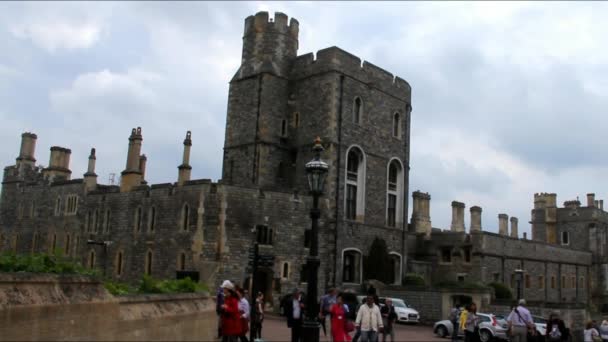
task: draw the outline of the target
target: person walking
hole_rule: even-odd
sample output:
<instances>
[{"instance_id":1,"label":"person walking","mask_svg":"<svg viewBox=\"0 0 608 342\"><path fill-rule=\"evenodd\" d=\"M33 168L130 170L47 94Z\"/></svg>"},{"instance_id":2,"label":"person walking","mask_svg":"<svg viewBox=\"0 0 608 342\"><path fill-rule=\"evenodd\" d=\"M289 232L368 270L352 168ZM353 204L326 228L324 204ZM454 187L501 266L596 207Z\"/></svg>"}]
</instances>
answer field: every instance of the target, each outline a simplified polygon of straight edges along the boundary
<instances>
[{"instance_id":1,"label":"person walking","mask_svg":"<svg viewBox=\"0 0 608 342\"><path fill-rule=\"evenodd\" d=\"M366 300L366 304L361 306L357 314L356 322L356 326L360 328L361 332L361 342L378 342L378 333L383 331L382 317L378 306L374 302L374 297L372 294L368 294Z\"/></svg>"},{"instance_id":2,"label":"person walking","mask_svg":"<svg viewBox=\"0 0 608 342\"><path fill-rule=\"evenodd\" d=\"M241 316L239 312L239 303L238 296L234 290L234 286L230 281L226 280L222 285L224 293L224 302L221 307L222 313L221 319L222 333L222 342L238 342L238 337L241 332L241 325L240 320Z\"/></svg>"},{"instance_id":3,"label":"person walking","mask_svg":"<svg viewBox=\"0 0 608 342\"><path fill-rule=\"evenodd\" d=\"M466 311L466 315L461 318L461 327L464 333L464 342L478 342L479 333L478 329L479 321L479 317L476 315L477 313L476 303L470 303Z\"/></svg>"},{"instance_id":4,"label":"person walking","mask_svg":"<svg viewBox=\"0 0 608 342\"><path fill-rule=\"evenodd\" d=\"M246 297L245 291L241 287L236 287L236 292L238 296L239 300L238 305L240 316L240 331L239 338L241 342L249 342L248 337L247 339L247 334L249 330L250 314L251 310L249 302Z\"/></svg>"},{"instance_id":5,"label":"person walking","mask_svg":"<svg viewBox=\"0 0 608 342\"><path fill-rule=\"evenodd\" d=\"M254 340L257 339L262 339L261 335L263 322L264 318L264 295L262 292L258 292L255 305L256 313L254 325L255 325L255 329Z\"/></svg>"},{"instance_id":6,"label":"person walking","mask_svg":"<svg viewBox=\"0 0 608 342\"><path fill-rule=\"evenodd\" d=\"M346 332L346 313L342 296L338 295L336 298L336 303L332 304L328 312L330 319L331 325L331 334L333 342L347 342L351 340L349 335Z\"/></svg>"},{"instance_id":7,"label":"person walking","mask_svg":"<svg viewBox=\"0 0 608 342\"><path fill-rule=\"evenodd\" d=\"M520 299L517 306L513 309L507 318L508 326L511 332L511 342L527 342L527 335L529 329L535 329L535 327L531 315L529 311L525 306L526 302L525 299Z\"/></svg>"},{"instance_id":8,"label":"person walking","mask_svg":"<svg viewBox=\"0 0 608 342\"><path fill-rule=\"evenodd\" d=\"M356 326L355 329L355 334L352 340L354 342L358 342L359 339L361 335L361 331L360 326ZM366 305L367 298L363 298L361 303L357 306L356 311L358 313L360 308L364 305Z\"/></svg>"},{"instance_id":9,"label":"person walking","mask_svg":"<svg viewBox=\"0 0 608 342\"><path fill-rule=\"evenodd\" d=\"M319 308L319 321L323 330L325 337L328 333L326 329L326 320L330 320L329 329L329 334L331 337L331 319L329 315L331 307L336 303L337 297L337 290L334 288L330 288L326 294L321 297Z\"/></svg>"},{"instance_id":10,"label":"person walking","mask_svg":"<svg viewBox=\"0 0 608 342\"><path fill-rule=\"evenodd\" d=\"M599 328L600 337L601 337L603 342L608 342L608 320L603 320Z\"/></svg>"},{"instance_id":11,"label":"person walking","mask_svg":"<svg viewBox=\"0 0 608 342\"><path fill-rule=\"evenodd\" d=\"M302 337L302 331L303 313L304 305L301 294L300 290L296 288L293 290L291 298L289 298L285 304L285 310L284 314L287 318L287 324L291 331L291 342L300 342Z\"/></svg>"},{"instance_id":12,"label":"person walking","mask_svg":"<svg viewBox=\"0 0 608 342\"><path fill-rule=\"evenodd\" d=\"M593 321L589 320L586 324L584 332L584 342L599 342L602 340L600 336L600 334L597 329L593 327Z\"/></svg>"},{"instance_id":13,"label":"person walking","mask_svg":"<svg viewBox=\"0 0 608 342\"><path fill-rule=\"evenodd\" d=\"M385 302L385 306L381 310L381 315L382 313L384 327L383 332L383 337L382 342L386 342L387 336L390 336L390 341L393 342L395 341L394 326L398 318L396 313L395 308L392 304L392 300L388 297Z\"/></svg>"},{"instance_id":14,"label":"person walking","mask_svg":"<svg viewBox=\"0 0 608 342\"><path fill-rule=\"evenodd\" d=\"M459 322L460 314L461 310L460 305L455 305L451 310L449 315L449 319L452 324L453 329L452 330L451 340L454 342L457 341L458 337L459 327L460 326Z\"/></svg>"},{"instance_id":15,"label":"person walking","mask_svg":"<svg viewBox=\"0 0 608 342\"><path fill-rule=\"evenodd\" d=\"M549 317L546 327L546 335L545 337L548 342L552 342L567 341L569 337L568 329L566 327L564 321L559 318L559 314L556 312L552 312Z\"/></svg>"}]
</instances>

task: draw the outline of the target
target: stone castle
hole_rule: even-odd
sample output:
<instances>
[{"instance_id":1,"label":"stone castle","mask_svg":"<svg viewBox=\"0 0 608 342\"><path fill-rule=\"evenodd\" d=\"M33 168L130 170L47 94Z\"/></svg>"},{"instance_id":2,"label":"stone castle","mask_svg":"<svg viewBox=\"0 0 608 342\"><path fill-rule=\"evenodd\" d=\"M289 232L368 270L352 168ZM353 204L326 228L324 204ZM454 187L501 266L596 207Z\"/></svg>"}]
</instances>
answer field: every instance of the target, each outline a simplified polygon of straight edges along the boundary
<instances>
[{"instance_id":1,"label":"stone castle","mask_svg":"<svg viewBox=\"0 0 608 342\"><path fill-rule=\"evenodd\" d=\"M118 186L97 183L95 149L91 149L88 167L82 178L73 178L69 163L72 151L64 147L51 146L48 168L38 167L35 160L36 134L23 133L20 152L15 164L4 169L0 206L0 249L21 253L58 251L117 280L135 282L145 273L158 278L174 278L177 271L198 271L202 281L214 285L227 278L246 283L251 277L247 258L254 240L260 244L260 253L274 260L259 269L255 285L274 300L305 281L305 259L308 253L311 202L304 166L312 157L313 137L320 136L326 151L321 156L330 166L325 192L321 200L319 291L329 286L356 287L366 279L363 261L375 236L387 243L394 284L399 284L406 273L420 273L429 284L445 281L501 282L513 288L521 273L526 299L543 302L604 303L607 288L608 256L605 247L608 215L590 193L586 207L575 201L567 201L564 208L557 208L555 194L535 194L532 215L532 238L519 238L517 218L511 217L511 234L508 234L508 215L499 214L499 234L482 230L480 206L471 207L471 226L467 233L464 224L464 203L452 202L452 225L448 231L431 227L430 194L413 191L412 216L408 224L411 93L410 85L404 80L335 46L298 57L298 21L283 14L260 12L245 19L241 65L230 82L222 174L218 183L207 179L191 180L190 150L193 146L191 132L186 133L182 165L178 166L177 182L150 185L145 181L146 156L141 154L143 135L141 127L131 130L125 167Z\"/></svg>"}]
</instances>

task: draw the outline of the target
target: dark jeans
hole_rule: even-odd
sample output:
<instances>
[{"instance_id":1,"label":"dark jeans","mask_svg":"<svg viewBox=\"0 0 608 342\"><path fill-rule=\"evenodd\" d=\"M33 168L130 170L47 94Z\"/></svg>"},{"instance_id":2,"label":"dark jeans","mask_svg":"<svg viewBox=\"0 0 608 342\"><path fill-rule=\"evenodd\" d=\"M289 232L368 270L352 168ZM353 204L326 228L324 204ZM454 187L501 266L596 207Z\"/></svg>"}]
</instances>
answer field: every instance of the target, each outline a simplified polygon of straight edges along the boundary
<instances>
[{"instance_id":1,"label":"dark jeans","mask_svg":"<svg viewBox=\"0 0 608 342\"><path fill-rule=\"evenodd\" d=\"M458 339L459 323L458 321L452 321L453 329L451 337L452 341L456 341Z\"/></svg>"},{"instance_id":2,"label":"dark jeans","mask_svg":"<svg viewBox=\"0 0 608 342\"><path fill-rule=\"evenodd\" d=\"M291 328L291 342L300 342L302 338L302 320L297 320L292 323Z\"/></svg>"},{"instance_id":3,"label":"dark jeans","mask_svg":"<svg viewBox=\"0 0 608 342\"><path fill-rule=\"evenodd\" d=\"M356 328L356 331L354 336L352 340L352 342L358 342L359 339L361 335L361 331L360 328Z\"/></svg>"},{"instance_id":4,"label":"dark jeans","mask_svg":"<svg viewBox=\"0 0 608 342\"><path fill-rule=\"evenodd\" d=\"M472 332L468 330L464 330L464 342L479 342L479 332L476 328L475 332Z\"/></svg>"},{"instance_id":5,"label":"dark jeans","mask_svg":"<svg viewBox=\"0 0 608 342\"><path fill-rule=\"evenodd\" d=\"M255 333L253 338L255 339L257 338L261 339L262 323L262 321L257 321L259 322L255 323Z\"/></svg>"}]
</instances>

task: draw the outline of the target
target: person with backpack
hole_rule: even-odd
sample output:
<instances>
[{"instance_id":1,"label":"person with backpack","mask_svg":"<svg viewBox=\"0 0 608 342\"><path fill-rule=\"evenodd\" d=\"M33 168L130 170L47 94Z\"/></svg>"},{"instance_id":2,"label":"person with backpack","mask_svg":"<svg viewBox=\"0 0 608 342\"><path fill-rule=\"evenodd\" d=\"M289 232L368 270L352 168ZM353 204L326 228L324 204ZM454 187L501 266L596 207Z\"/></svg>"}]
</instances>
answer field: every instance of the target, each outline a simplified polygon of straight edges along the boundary
<instances>
[{"instance_id":1,"label":"person with backpack","mask_svg":"<svg viewBox=\"0 0 608 342\"><path fill-rule=\"evenodd\" d=\"M552 342L567 341L569 336L568 331L565 325L564 321L559 318L559 314L556 312L552 312L549 317L546 328L546 339L548 342Z\"/></svg>"},{"instance_id":2,"label":"person with backpack","mask_svg":"<svg viewBox=\"0 0 608 342\"><path fill-rule=\"evenodd\" d=\"M453 326L451 338L452 341L457 341L458 339L459 325L459 319L461 310L460 305L455 305L451 310L449 315L449 319Z\"/></svg>"}]
</instances>

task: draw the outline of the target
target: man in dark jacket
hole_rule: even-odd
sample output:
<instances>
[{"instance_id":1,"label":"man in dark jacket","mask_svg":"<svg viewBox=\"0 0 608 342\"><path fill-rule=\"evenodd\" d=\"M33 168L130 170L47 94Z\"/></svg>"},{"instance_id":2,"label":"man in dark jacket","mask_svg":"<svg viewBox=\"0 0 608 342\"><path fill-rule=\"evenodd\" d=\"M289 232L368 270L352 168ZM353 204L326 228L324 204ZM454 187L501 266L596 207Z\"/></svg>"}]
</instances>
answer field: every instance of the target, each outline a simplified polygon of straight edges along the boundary
<instances>
[{"instance_id":1,"label":"man in dark jacket","mask_svg":"<svg viewBox=\"0 0 608 342\"><path fill-rule=\"evenodd\" d=\"M304 305L301 294L300 290L296 288L293 291L291 298L287 299L287 300L284 306L284 314L287 319L287 324L290 329L291 327L291 342L300 342L302 337L302 325L304 313Z\"/></svg>"},{"instance_id":2,"label":"man in dark jacket","mask_svg":"<svg viewBox=\"0 0 608 342\"><path fill-rule=\"evenodd\" d=\"M391 342L395 341L394 329L394 325L397 321L398 317L395 311L395 307L392 305L392 301L390 298L386 298L385 302L385 306L381 310L381 314L384 322L385 320L384 326L382 342L386 342L387 335L390 336Z\"/></svg>"},{"instance_id":3,"label":"man in dark jacket","mask_svg":"<svg viewBox=\"0 0 608 342\"><path fill-rule=\"evenodd\" d=\"M546 341L552 342L567 341L569 337L569 331L566 327L564 321L559 318L559 314L556 312L552 312L550 315L548 320L546 324Z\"/></svg>"}]
</instances>

